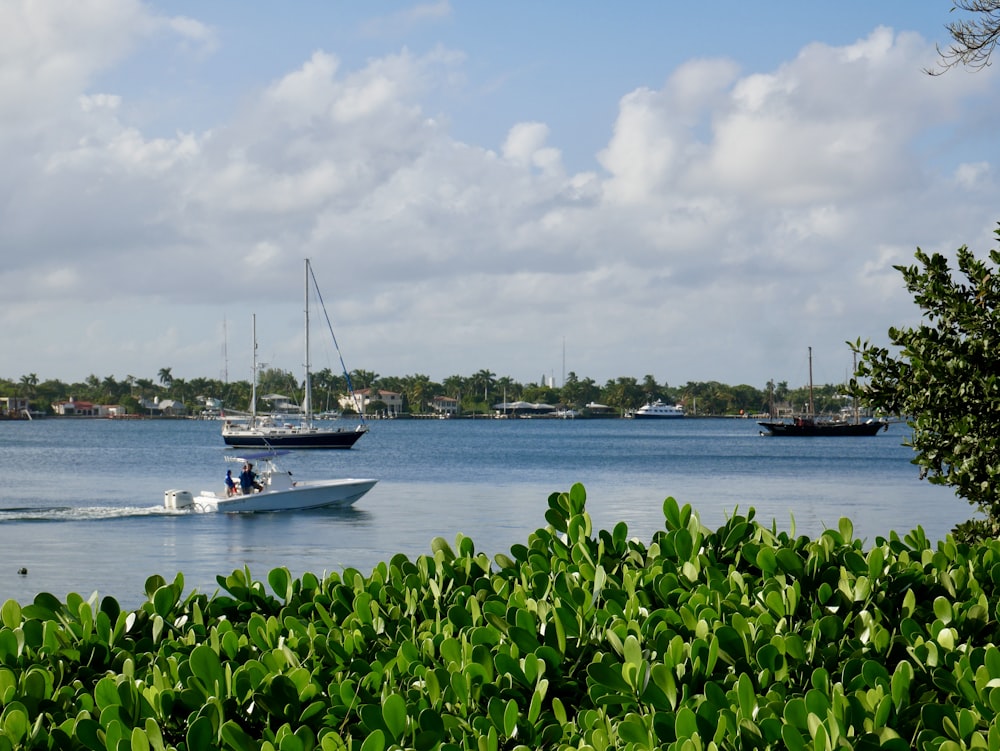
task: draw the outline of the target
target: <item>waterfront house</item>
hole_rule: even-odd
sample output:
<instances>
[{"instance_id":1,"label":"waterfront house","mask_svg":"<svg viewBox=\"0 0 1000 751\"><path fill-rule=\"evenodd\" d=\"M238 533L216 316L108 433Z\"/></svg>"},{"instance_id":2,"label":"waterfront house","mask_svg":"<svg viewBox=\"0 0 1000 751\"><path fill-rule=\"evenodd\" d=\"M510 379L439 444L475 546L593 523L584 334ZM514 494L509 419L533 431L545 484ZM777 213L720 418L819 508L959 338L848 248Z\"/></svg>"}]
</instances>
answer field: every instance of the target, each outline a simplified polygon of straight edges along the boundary
<instances>
[{"instance_id":1,"label":"waterfront house","mask_svg":"<svg viewBox=\"0 0 1000 751\"><path fill-rule=\"evenodd\" d=\"M56 415L63 416L88 417L104 417L108 416L107 408L102 405L97 405L87 401L78 401L72 397L67 401L59 402L52 404L53 411Z\"/></svg>"},{"instance_id":2,"label":"waterfront house","mask_svg":"<svg viewBox=\"0 0 1000 751\"><path fill-rule=\"evenodd\" d=\"M348 395L341 396L338 401L341 410L357 410L357 404L361 404L361 414L369 414L368 407L372 402L382 402L385 406L385 416L395 416L401 414L403 410L403 394L384 390L375 390L366 388L355 391L357 402Z\"/></svg>"},{"instance_id":3,"label":"waterfront house","mask_svg":"<svg viewBox=\"0 0 1000 751\"><path fill-rule=\"evenodd\" d=\"M459 411L459 403L457 399L446 396L435 396L429 404L430 409L435 413L447 417L457 416Z\"/></svg>"}]
</instances>

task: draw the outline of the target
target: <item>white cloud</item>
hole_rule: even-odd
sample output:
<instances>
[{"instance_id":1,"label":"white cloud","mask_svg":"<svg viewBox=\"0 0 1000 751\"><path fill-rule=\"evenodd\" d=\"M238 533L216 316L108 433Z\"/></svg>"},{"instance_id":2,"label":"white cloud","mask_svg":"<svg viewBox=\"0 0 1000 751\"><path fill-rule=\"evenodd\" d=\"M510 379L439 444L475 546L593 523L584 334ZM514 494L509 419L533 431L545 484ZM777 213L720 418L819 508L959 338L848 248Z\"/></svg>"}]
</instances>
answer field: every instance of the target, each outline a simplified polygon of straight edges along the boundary
<instances>
[{"instance_id":1,"label":"white cloud","mask_svg":"<svg viewBox=\"0 0 1000 751\"><path fill-rule=\"evenodd\" d=\"M301 258L312 257L337 325L345 327L349 364L393 376L418 371L437 379L486 367L527 381L550 369L565 337L575 373L597 379L651 373L668 380L762 381L775 375L773 364L808 345L831 350L856 337L877 338L914 311L891 265L907 261L916 246L951 248L988 237L997 201L993 159L954 158L946 135L974 101L996 91L996 75L928 77L920 70L934 58L932 43L882 28L846 47L811 44L771 71L742 73L733 60L695 60L678 67L659 89L644 85L622 93L607 143L591 171L569 172L550 124L524 117L505 123L500 151L453 137L446 114L426 112L425 99L469 64L463 55L437 47L423 55L403 49L350 67L333 50L304 51L301 64L248 88L237 114L206 131L153 134L133 117L127 92L91 88L97 74L122 62L147 34L160 33L208 51L220 42L210 27L191 19L155 17L137 2L62 4L39 20L33 2L0 11L0 121L18 123L17 135L0 135L0 157L8 168L0 179L1 284L0 318L21 358L3 378L26 372L76 379L91 371L141 374L169 364L181 378L215 373L220 321L258 313L262 339L296 369ZM86 35L62 26L59 8L85 25ZM86 323L93 333L77 341L60 335ZM452 12L441 3L431 16Z\"/></svg>"}]
</instances>

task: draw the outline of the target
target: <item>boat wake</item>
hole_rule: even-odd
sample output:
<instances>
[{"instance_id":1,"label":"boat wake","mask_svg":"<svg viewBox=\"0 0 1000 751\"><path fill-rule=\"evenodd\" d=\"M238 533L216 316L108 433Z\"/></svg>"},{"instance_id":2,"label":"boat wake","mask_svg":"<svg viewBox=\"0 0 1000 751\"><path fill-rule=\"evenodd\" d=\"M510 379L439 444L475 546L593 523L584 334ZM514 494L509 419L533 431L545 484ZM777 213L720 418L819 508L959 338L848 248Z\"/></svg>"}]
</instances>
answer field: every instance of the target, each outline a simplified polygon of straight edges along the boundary
<instances>
[{"instance_id":1,"label":"boat wake","mask_svg":"<svg viewBox=\"0 0 1000 751\"><path fill-rule=\"evenodd\" d=\"M169 515L175 515L161 506L135 507L92 506L88 507L61 507L45 506L43 507L21 507L0 509L0 522L27 521L49 522L54 521L81 521Z\"/></svg>"}]
</instances>

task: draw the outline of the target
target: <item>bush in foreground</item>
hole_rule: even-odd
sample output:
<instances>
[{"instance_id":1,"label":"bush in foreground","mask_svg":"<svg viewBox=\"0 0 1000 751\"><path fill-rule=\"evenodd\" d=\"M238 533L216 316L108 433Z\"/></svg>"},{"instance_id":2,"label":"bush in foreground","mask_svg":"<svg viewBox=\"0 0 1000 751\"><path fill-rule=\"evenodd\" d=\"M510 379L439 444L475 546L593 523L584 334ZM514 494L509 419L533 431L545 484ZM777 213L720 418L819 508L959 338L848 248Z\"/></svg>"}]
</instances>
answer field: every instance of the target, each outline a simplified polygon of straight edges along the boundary
<instances>
[{"instance_id":1,"label":"bush in foreground","mask_svg":"<svg viewBox=\"0 0 1000 751\"><path fill-rule=\"evenodd\" d=\"M545 527L492 562L466 537L432 543L432 554L411 560L399 555L365 576L356 571L294 579L280 567L259 583L245 569L218 579L222 590L214 596L183 593L183 577L148 579L146 604L127 613L111 598L39 595L26 607L8 600L0 611L0 750L16 748L145 749L480 749L813 749L1000 748L1000 652L996 643L1000 542L961 547L949 539L933 548L919 528L901 539L895 533L866 549L845 519L813 540L760 526L751 510L710 532L688 507L664 501L665 528L646 545L629 537L625 524L595 534L585 507L585 490L580 485L549 498Z\"/></svg>"}]
</instances>

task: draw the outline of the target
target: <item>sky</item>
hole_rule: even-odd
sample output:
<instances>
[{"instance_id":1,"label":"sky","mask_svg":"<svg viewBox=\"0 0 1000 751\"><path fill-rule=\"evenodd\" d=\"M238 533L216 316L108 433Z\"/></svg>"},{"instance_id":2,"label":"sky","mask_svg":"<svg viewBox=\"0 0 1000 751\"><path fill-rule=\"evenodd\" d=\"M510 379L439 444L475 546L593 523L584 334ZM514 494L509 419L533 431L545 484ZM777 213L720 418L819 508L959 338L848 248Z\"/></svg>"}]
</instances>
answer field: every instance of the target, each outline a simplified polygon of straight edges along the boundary
<instances>
[{"instance_id":1,"label":"sky","mask_svg":"<svg viewBox=\"0 0 1000 751\"><path fill-rule=\"evenodd\" d=\"M562 382L569 373L598 382L651 375L662 385L711 380L763 388L768 381L807 384L810 347L816 383L841 383L852 369L848 340L888 344L888 328L920 324L920 313L894 265L912 265L917 248L951 255L964 244L982 257L994 246L1000 213L1000 80L994 67L929 76L954 16L949 0L745 3L452 1L356 3L306 0L290 5L230 0L0 0L0 378L151 378L166 368L176 378L250 379L254 324L260 362L301 375L303 363L303 263L310 258L345 365L385 376L425 375L436 381L486 370L525 383ZM327 330L311 333L313 369L341 369Z\"/></svg>"}]
</instances>

